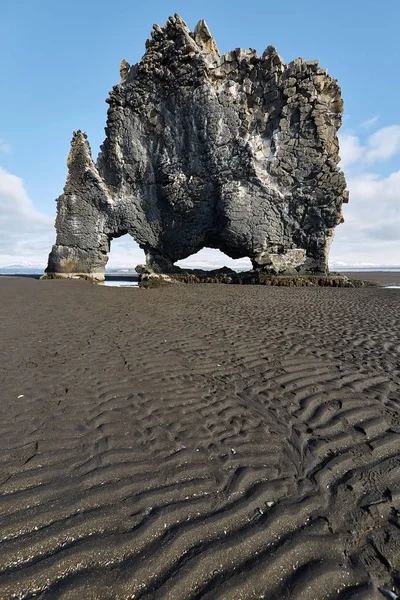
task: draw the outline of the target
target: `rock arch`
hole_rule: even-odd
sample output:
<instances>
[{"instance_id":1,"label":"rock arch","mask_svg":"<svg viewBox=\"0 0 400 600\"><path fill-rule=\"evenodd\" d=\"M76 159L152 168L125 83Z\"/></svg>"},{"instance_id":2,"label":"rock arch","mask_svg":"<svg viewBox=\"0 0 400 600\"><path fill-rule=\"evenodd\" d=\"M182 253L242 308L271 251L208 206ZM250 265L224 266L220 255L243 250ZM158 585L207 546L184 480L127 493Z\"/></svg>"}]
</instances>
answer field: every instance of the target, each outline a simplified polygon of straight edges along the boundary
<instances>
[{"instance_id":1,"label":"rock arch","mask_svg":"<svg viewBox=\"0 0 400 600\"><path fill-rule=\"evenodd\" d=\"M221 56L205 22L201 20L192 34L180 16L169 17L163 29L156 24L142 61L132 67L124 60L121 65L121 83L110 92L106 137L95 165L86 136L82 131L74 132L68 162L68 174L64 193L59 197L56 224L57 236L46 271L49 276L70 276L78 274L103 279L110 239L129 232L145 252L147 266L157 272L167 273L174 270L173 263L195 253L204 247L216 248L233 258L250 257L254 268L276 273L327 273L328 252L335 228L342 220L341 207L348 197L344 175L339 168L337 131L341 123L343 105L338 84L315 62L298 59L286 65L273 47L269 47L260 58L255 51L238 49Z\"/></svg>"}]
</instances>

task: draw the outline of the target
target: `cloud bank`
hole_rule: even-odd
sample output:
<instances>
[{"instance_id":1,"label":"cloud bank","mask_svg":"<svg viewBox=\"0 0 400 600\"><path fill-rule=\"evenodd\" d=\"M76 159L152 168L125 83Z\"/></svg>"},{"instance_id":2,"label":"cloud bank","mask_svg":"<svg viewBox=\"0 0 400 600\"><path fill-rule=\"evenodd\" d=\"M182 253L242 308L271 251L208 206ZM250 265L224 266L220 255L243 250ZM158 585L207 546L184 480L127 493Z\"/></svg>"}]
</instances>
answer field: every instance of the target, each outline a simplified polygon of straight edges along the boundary
<instances>
[{"instance_id":1,"label":"cloud bank","mask_svg":"<svg viewBox=\"0 0 400 600\"><path fill-rule=\"evenodd\" d=\"M23 180L19 177L8 172L0 166L0 266L12 264L30 263L44 265L47 255L55 237L54 224L54 217L43 214L36 210L24 187Z\"/></svg>"},{"instance_id":2,"label":"cloud bank","mask_svg":"<svg viewBox=\"0 0 400 600\"><path fill-rule=\"evenodd\" d=\"M367 140L363 143L358 135L350 132L345 132L339 135L340 146L341 166L345 171L349 167L357 163L361 166L367 167L376 163L387 161L400 152L400 125L392 125L383 128L368 136Z\"/></svg>"},{"instance_id":3,"label":"cloud bank","mask_svg":"<svg viewBox=\"0 0 400 600\"><path fill-rule=\"evenodd\" d=\"M386 175L379 174L379 170L400 153L400 125L392 125L380 129L371 134L365 139L353 132L344 132L339 136L340 144L341 166L346 173L350 195L350 202L342 208L346 222L337 228L330 256L332 266L357 265L375 265L400 266L400 170L396 170Z\"/></svg>"}]
</instances>

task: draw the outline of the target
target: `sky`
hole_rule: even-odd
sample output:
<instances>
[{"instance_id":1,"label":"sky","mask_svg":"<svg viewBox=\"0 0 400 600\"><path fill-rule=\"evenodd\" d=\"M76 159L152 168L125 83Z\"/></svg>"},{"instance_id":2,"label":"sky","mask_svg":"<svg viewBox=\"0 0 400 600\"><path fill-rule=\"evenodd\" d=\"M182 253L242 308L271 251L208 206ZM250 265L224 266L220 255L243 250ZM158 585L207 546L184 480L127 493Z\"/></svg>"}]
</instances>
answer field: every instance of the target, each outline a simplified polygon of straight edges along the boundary
<instances>
[{"instance_id":1,"label":"sky","mask_svg":"<svg viewBox=\"0 0 400 600\"><path fill-rule=\"evenodd\" d=\"M82 129L87 133L95 159L103 141L107 107L105 100L113 85L119 83L119 64L124 57L131 65L142 57L153 23L164 24L170 14L179 13L192 30L201 17L206 20L222 53L237 47L254 48L261 54L268 45L274 45L287 63L301 55L306 60L317 59L341 85L345 106L343 125L340 131L341 163L348 180L351 201L344 208L345 223L337 228L330 255L331 267L347 266L400 265L400 97L398 26L400 22L400 0L337 0L333 3L319 0L286 0L280 3L257 0L245 4L236 0L223 1L155 0L148 2L133 0L71 0L64 2L49 0L2 0L0 10L0 72L3 92L0 96L0 266L28 263L45 267L48 253L55 240L54 223L57 197L62 193L66 175L66 161L73 130ZM144 253L126 236L113 242L109 266L133 266L144 261ZM216 266L235 264L217 252L206 249L187 263Z\"/></svg>"}]
</instances>

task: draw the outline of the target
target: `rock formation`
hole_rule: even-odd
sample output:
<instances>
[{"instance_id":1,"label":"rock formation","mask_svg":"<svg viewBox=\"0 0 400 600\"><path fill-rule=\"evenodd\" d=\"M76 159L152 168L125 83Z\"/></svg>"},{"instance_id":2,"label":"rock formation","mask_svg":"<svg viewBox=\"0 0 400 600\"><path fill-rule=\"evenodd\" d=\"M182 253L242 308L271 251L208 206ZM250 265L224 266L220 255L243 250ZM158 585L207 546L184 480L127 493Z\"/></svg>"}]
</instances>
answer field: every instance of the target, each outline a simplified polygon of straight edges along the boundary
<instances>
[{"instance_id":1,"label":"rock formation","mask_svg":"<svg viewBox=\"0 0 400 600\"><path fill-rule=\"evenodd\" d=\"M111 239L130 233L145 252L148 267L165 274L174 270L174 263L195 253L204 247L217 248L233 258L250 257L255 269L287 274L326 273L329 248L335 228L342 220L341 207L348 197L344 175L339 168L337 131L340 126L343 108L339 86L316 61L307 62L300 58L286 65L271 45L260 58L254 50L236 49L221 56L206 24L202 19L192 33L179 15L169 18L164 28L155 25L144 56L138 64L131 66L124 60L120 69L121 81L110 93L105 141L95 165L85 134L80 131L74 133L68 161L68 176L63 195L58 199L57 238L50 255L46 273L67 276L83 274L102 280Z\"/></svg>"}]
</instances>

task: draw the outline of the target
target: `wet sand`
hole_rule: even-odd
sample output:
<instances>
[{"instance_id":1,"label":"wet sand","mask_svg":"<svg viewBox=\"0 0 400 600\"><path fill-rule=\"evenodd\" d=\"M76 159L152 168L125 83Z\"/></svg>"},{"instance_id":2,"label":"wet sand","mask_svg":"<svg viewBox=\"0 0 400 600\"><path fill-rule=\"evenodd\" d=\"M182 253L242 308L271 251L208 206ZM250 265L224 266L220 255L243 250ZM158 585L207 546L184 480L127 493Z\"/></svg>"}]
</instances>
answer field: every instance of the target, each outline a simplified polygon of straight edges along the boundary
<instances>
[{"instance_id":1,"label":"wet sand","mask_svg":"<svg viewBox=\"0 0 400 600\"><path fill-rule=\"evenodd\" d=\"M383 286L394 285L400 285L400 271L395 272L393 271L347 271L342 273L351 279L367 281L375 285Z\"/></svg>"},{"instance_id":2,"label":"wet sand","mask_svg":"<svg viewBox=\"0 0 400 600\"><path fill-rule=\"evenodd\" d=\"M269 600L382 599L378 588L399 585L400 552L400 289L270 288L259 286L177 285L160 289L109 288L78 281L47 281L0 277L0 462L0 598L127 599L239 599L265 598Z\"/></svg>"}]
</instances>

